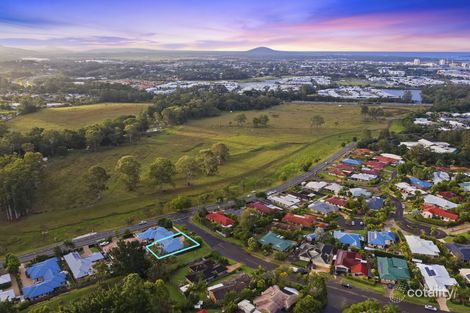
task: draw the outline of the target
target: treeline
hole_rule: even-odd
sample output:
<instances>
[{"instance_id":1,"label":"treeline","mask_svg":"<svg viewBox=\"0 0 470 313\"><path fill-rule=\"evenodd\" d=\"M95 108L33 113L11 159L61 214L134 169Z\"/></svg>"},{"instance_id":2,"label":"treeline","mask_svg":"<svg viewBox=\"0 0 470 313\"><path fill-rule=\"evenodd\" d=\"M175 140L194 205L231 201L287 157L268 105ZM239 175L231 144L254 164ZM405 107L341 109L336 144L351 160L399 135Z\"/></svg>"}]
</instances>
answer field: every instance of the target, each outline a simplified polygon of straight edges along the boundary
<instances>
[{"instance_id":1,"label":"treeline","mask_svg":"<svg viewBox=\"0 0 470 313\"><path fill-rule=\"evenodd\" d=\"M39 152L43 155L49 157L66 154L69 149L84 149L95 150L101 146L117 146L127 142L132 142L139 138L140 134L147 130L151 121L145 113L136 116L123 116L113 120L109 119L102 123L96 124L75 130L46 130L42 128L35 127L25 134L10 131L4 127L0 127L0 154L15 154L22 155L28 152Z\"/></svg>"},{"instance_id":2,"label":"treeline","mask_svg":"<svg viewBox=\"0 0 470 313\"><path fill-rule=\"evenodd\" d=\"M198 89L179 90L169 95L158 95L154 97L154 104L149 109L149 114L154 115L155 119L159 120L169 125L177 125L182 124L190 119L205 117L216 116L222 111L258 110L265 109L280 104L281 100L272 93L261 92L240 94L227 92L226 88L220 88L216 90Z\"/></svg>"},{"instance_id":3,"label":"treeline","mask_svg":"<svg viewBox=\"0 0 470 313\"><path fill-rule=\"evenodd\" d=\"M451 85L433 86L427 86L422 89L422 94L423 102L433 104L433 110L438 111L466 112L470 111L470 85L459 85L449 84Z\"/></svg>"},{"instance_id":4,"label":"treeline","mask_svg":"<svg viewBox=\"0 0 470 313\"><path fill-rule=\"evenodd\" d=\"M42 163L42 155L39 153L28 152L22 157L15 155L9 155L0 157L0 210L5 212L7 220L13 220L27 214L27 211L31 208L34 191L38 186L40 182Z\"/></svg>"}]
</instances>

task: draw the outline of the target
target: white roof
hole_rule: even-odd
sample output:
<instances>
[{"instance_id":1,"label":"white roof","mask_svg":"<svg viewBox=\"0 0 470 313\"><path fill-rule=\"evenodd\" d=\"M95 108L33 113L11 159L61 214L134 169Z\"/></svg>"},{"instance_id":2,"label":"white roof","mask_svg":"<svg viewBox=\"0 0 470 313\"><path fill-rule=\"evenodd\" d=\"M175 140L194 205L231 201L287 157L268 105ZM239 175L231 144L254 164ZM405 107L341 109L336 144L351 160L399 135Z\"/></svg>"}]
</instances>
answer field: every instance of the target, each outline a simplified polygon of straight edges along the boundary
<instances>
[{"instance_id":1,"label":"white roof","mask_svg":"<svg viewBox=\"0 0 470 313\"><path fill-rule=\"evenodd\" d=\"M358 174L354 174L350 177L354 179L368 181L373 180L377 178L377 176L375 175L363 173L356 173Z\"/></svg>"},{"instance_id":2,"label":"white roof","mask_svg":"<svg viewBox=\"0 0 470 313\"><path fill-rule=\"evenodd\" d=\"M384 153L380 154L381 156L393 159L400 161L402 160L402 157L398 155L394 154L387 153Z\"/></svg>"},{"instance_id":3,"label":"white roof","mask_svg":"<svg viewBox=\"0 0 470 313\"><path fill-rule=\"evenodd\" d=\"M12 300L17 297L16 296L13 289L8 289L10 290L0 291L0 302L4 302L8 300Z\"/></svg>"},{"instance_id":4,"label":"white roof","mask_svg":"<svg viewBox=\"0 0 470 313\"><path fill-rule=\"evenodd\" d=\"M460 275L466 279L467 283L470 283L470 268L463 268L459 270Z\"/></svg>"},{"instance_id":5,"label":"white roof","mask_svg":"<svg viewBox=\"0 0 470 313\"><path fill-rule=\"evenodd\" d=\"M78 279L93 274L93 263L104 258L102 254L99 252L94 253L88 257L82 258L78 252L72 252L64 256L64 259L72 272L75 279Z\"/></svg>"},{"instance_id":6,"label":"white roof","mask_svg":"<svg viewBox=\"0 0 470 313\"><path fill-rule=\"evenodd\" d=\"M325 189L333 192L336 194L337 194L342 190L343 186L339 184L335 183L332 183L325 186Z\"/></svg>"},{"instance_id":7,"label":"white roof","mask_svg":"<svg viewBox=\"0 0 470 313\"><path fill-rule=\"evenodd\" d=\"M453 209L457 207L458 206L457 204L442 198L432 195L426 195L424 198L424 202L427 203L433 204L445 209Z\"/></svg>"},{"instance_id":8,"label":"white roof","mask_svg":"<svg viewBox=\"0 0 470 313\"><path fill-rule=\"evenodd\" d=\"M450 276L446 269L443 265L435 264L419 264L415 264L419 269L425 281L425 284L428 289L433 291L448 292L447 286L448 287L458 284L456 280Z\"/></svg>"},{"instance_id":9,"label":"white roof","mask_svg":"<svg viewBox=\"0 0 470 313\"><path fill-rule=\"evenodd\" d=\"M274 195L268 196L268 200L269 200L276 203L286 207L296 207L296 203L297 205L300 201L301 203L301 199L293 195L289 194L285 195Z\"/></svg>"},{"instance_id":10,"label":"white roof","mask_svg":"<svg viewBox=\"0 0 470 313\"><path fill-rule=\"evenodd\" d=\"M319 191L324 188L324 187L328 185L328 183L323 181L318 182L316 181L310 181L304 186L307 190L308 189L315 191Z\"/></svg>"},{"instance_id":11,"label":"white roof","mask_svg":"<svg viewBox=\"0 0 470 313\"><path fill-rule=\"evenodd\" d=\"M457 149L453 147L451 147L449 143L445 142L432 142L428 140L424 139L421 139L416 142L401 142L400 145L404 145L408 147L409 148L419 145L421 145L427 148L431 149L432 152L439 153L452 153L456 151Z\"/></svg>"},{"instance_id":12,"label":"white roof","mask_svg":"<svg viewBox=\"0 0 470 313\"><path fill-rule=\"evenodd\" d=\"M371 196L372 194L370 192L363 188L350 188L350 190L349 190L352 196L355 197L363 196L367 198Z\"/></svg>"},{"instance_id":13,"label":"white roof","mask_svg":"<svg viewBox=\"0 0 470 313\"><path fill-rule=\"evenodd\" d=\"M416 188L405 182L400 182L394 185L401 190L409 194L413 194L417 191L421 194L427 194L427 192L423 190L419 189Z\"/></svg>"},{"instance_id":14,"label":"white roof","mask_svg":"<svg viewBox=\"0 0 470 313\"><path fill-rule=\"evenodd\" d=\"M441 171L436 171L438 172L433 172L433 183L436 184L443 181L447 181L450 180L450 177L448 173Z\"/></svg>"},{"instance_id":15,"label":"white roof","mask_svg":"<svg viewBox=\"0 0 470 313\"><path fill-rule=\"evenodd\" d=\"M11 275L7 273L8 274L1 275L0 278L0 285L11 283Z\"/></svg>"},{"instance_id":16,"label":"white roof","mask_svg":"<svg viewBox=\"0 0 470 313\"><path fill-rule=\"evenodd\" d=\"M411 252L414 254L426 255L433 256L438 256L440 252L438 247L432 241L428 240L421 239L420 237L412 235L405 235L405 238L409 247Z\"/></svg>"}]
</instances>

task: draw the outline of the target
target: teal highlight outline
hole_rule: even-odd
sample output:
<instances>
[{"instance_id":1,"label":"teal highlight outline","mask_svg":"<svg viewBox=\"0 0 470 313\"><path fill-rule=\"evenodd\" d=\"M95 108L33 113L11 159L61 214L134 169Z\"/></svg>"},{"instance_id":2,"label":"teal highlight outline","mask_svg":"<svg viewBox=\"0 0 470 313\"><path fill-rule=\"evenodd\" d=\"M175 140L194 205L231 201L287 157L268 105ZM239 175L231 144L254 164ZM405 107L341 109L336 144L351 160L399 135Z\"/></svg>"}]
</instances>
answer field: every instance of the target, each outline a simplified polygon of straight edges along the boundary
<instances>
[{"instance_id":1,"label":"teal highlight outline","mask_svg":"<svg viewBox=\"0 0 470 313\"><path fill-rule=\"evenodd\" d=\"M151 253L151 254L159 260L187 251L199 247L201 244L196 241L192 238L180 230L179 232L169 236L160 239L151 243L144 247ZM185 248L166 254L162 256L157 255L155 252L150 249L153 246L164 240L166 240L180 235L181 235L183 236L193 243L195 244L193 245Z\"/></svg>"}]
</instances>

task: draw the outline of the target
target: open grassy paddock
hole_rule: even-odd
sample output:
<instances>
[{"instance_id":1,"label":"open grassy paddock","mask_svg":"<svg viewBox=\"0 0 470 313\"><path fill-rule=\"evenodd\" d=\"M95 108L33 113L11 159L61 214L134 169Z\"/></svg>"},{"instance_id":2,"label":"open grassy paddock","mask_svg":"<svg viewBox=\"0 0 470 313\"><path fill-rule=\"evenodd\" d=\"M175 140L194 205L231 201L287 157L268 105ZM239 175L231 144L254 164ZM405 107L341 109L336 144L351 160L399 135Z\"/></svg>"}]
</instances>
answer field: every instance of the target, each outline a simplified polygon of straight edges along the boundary
<instances>
[{"instance_id":1,"label":"open grassy paddock","mask_svg":"<svg viewBox=\"0 0 470 313\"><path fill-rule=\"evenodd\" d=\"M55 158L48 161L43 181L37 192L33 213L17 222L9 223L0 219L0 239L1 255L8 251L21 252L90 232L113 228L161 214L168 211L164 203L178 195L192 196L194 205L202 204L200 195L207 194L212 197L206 201L214 201L215 193L225 189L236 195L246 194L253 190L260 190L282 182L281 177L291 177L301 172L300 163L307 161L318 162L341 148L341 144L350 142L353 136L360 136L364 128L378 130L389 126L386 121L374 121L364 122L358 105L297 104L293 103L276 106L268 110L244 112L250 122L253 117L263 113L270 116L269 128L236 127L229 124L239 112L225 113L220 116L193 121L185 125L165 130L161 133L142 138L133 144L110 148L104 148L96 152L76 151L63 158ZM187 186L184 178L179 175L175 178L175 187L167 186L161 191L150 183L147 177L149 166L156 157L166 157L175 162L184 154L193 155L217 142L223 142L230 148L231 159L219 169L219 173L213 177L200 176L194 179L191 186ZM140 111L141 105L126 105L126 109L116 114L114 105L96 105L78 108L78 113L63 114L63 110L69 111L73 108L50 110L47 119L43 116L48 111L28 115L28 124L47 128L60 126L75 127L107 117L106 108L110 108L110 117ZM128 192L113 170L116 162L122 155L134 154L142 165L142 180L136 191ZM84 186L83 175L91 165L101 165L112 175L102 199L97 202L89 197ZM384 109L398 118L415 108L409 107L388 107ZM317 114L322 115L327 123L318 128L310 128L310 118ZM20 121L12 121L20 129Z\"/></svg>"},{"instance_id":2,"label":"open grassy paddock","mask_svg":"<svg viewBox=\"0 0 470 313\"><path fill-rule=\"evenodd\" d=\"M124 115L133 115L139 113L150 104L138 103L104 103L102 104L86 105L69 107L49 108L40 111L36 113L19 116L7 122L8 127L13 130L23 132L34 127L38 127L46 129L75 129L100 122L108 118L112 119Z\"/></svg>"}]
</instances>

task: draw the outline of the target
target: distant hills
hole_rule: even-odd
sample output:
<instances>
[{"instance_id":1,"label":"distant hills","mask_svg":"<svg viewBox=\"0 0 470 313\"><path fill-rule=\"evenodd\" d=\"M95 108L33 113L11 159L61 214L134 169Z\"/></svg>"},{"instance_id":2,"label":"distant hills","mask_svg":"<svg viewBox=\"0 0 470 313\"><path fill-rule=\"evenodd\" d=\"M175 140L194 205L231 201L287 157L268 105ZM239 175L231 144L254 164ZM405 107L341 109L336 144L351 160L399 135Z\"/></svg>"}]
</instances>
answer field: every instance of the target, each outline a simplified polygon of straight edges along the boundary
<instances>
[{"instance_id":1,"label":"distant hills","mask_svg":"<svg viewBox=\"0 0 470 313\"><path fill-rule=\"evenodd\" d=\"M430 59L437 59L470 60L470 52L378 52L316 51L281 51L262 46L245 51L199 51L177 50L159 50L140 48L111 48L95 49L84 51L73 51L57 49L50 49L50 51L36 51L10 47L0 46L0 61L19 59L27 57L74 58L94 58L154 60L165 58L206 58L217 57L270 58L300 57L325 58L336 58L370 60L389 60L417 58Z\"/></svg>"}]
</instances>

